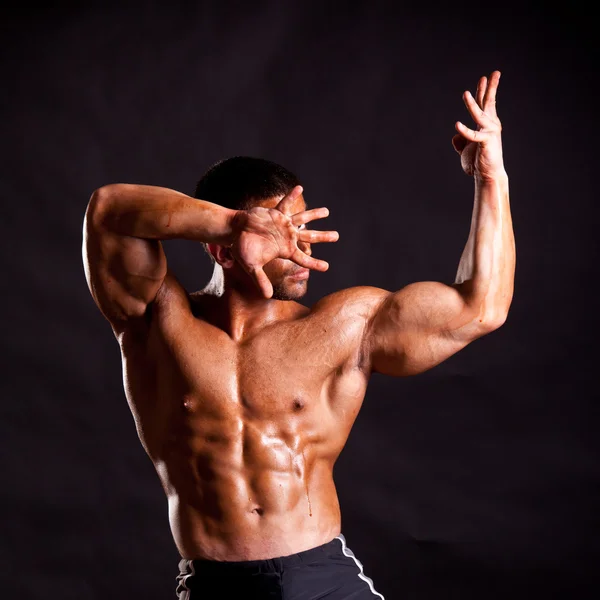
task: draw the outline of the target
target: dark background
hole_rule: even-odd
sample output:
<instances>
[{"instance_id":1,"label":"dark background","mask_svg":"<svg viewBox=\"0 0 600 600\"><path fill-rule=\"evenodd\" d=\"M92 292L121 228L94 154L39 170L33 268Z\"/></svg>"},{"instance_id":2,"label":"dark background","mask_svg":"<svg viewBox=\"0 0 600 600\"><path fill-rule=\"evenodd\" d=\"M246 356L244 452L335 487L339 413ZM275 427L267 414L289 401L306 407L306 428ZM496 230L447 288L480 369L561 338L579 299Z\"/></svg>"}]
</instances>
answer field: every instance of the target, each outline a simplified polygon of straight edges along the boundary
<instances>
[{"instance_id":1,"label":"dark background","mask_svg":"<svg viewBox=\"0 0 600 600\"><path fill-rule=\"evenodd\" d=\"M335 470L346 538L385 599L576 597L593 597L600 555L598 405L596 370L598 248L593 170L597 156L595 31L592 17L570 2L562 11L524 12L501 2L494 9L457 2L447 9L378 3L299 2L162 4L13 9L2 16L1 170L3 303L1 437L0 597L36 599L174 598L178 555L168 527L166 500L153 467L139 443L122 388L120 357L112 332L89 296L81 261L81 222L91 191L109 182L148 183L192 193L197 179L215 160L244 153L277 161L299 174L310 206L328 205L332 214L321 226L341 231L338 244L315 246L314 254L331 262L330 272L312 276L307 303L340 288L365 284L395 290L417 279L452 282L469 229L474 184L462 171L450 143L456 119L471 123L460 95L495 68L503 71L498 97L518 254L514 301L506 324L424 375L403 380L374 375L360 414ZM189 289L200 289L209 278L209 261L197 243L166 242L168 261Z\"/></svg>"}]
</instances>

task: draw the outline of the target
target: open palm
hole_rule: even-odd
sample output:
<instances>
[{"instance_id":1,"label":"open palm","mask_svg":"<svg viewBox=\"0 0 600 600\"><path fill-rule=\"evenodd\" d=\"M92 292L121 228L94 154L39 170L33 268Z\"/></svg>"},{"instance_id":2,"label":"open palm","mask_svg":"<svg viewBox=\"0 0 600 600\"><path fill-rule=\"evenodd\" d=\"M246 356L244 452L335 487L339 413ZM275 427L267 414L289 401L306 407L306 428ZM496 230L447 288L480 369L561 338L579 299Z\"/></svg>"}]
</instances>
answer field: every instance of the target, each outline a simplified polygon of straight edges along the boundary
<instances>
[{"instance_id":1,"label":"open palm","mask_svg":"<svg viewBox=\"0 0 600 600\"><path fill-rule=\"evenodd\" d=\"M475 99L468 90L463 93L463 99L471 115L477 126L476 130L471 129L458 120L455 127L459 133L453 137L452 142L454 147L461 157L461 166L466 173L484 179L491 179L504 172L501 137L502 126L496 112L496 94L499 83L500 71L494 71L489 78L481 77L478 83Z\"/></svg>"},{"instance_id":2,"label":"open palm","mask_svg":"<svg viewBox=\"0 0 600 600\"><path fill-rule=\"evenodd\" d=\"M329 216L329 210L325 207L302 211L295 214L290 214L294 201L303 191L301 186L297 186L280 201L275 208L254 207L246 211L239 211L234 223L234 241L231 248L232 255L252 277L266 298L270 298L273 292L272 285L263 269L264 265L276 258L288 259L303 267L325 272L329 267L328 262L311 257L298 246L298 242L314 243L319 242L336 242L339 238L337 231L321 231L307 230L304 225L311 221Z\"/></svg>"}]
</instances>

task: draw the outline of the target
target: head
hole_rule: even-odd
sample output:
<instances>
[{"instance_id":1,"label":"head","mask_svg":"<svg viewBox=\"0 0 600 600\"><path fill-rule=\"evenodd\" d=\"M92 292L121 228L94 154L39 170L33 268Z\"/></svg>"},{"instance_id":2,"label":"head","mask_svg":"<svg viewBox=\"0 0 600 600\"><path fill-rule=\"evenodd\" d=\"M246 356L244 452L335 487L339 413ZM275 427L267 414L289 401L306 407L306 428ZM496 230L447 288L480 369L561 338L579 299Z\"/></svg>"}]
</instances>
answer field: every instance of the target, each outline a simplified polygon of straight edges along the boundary
<instances>
[{"instance_id":1,"label":"head","mask_svg":"<svg viewBox=\"0 0 600 600\"><path fill-rule=\"evenodd\" d=\"M203 176L197 184L194 197L237 210L246 210L256 206L272 208L300 182L294 174L276 163L264 159L240 156L216 162ZM271 281L273 288L273 299L282 300L296 300L305 295L308 281L289 277L301 267L295 263L285 259L276 259L264 265L264 271ZM215 244L204 244L206 251L218 267L223 268L226 285L228 281L242 287L248 286L248 292L254 295L257 291L256 285L250 277L233 258L229 248ZM307 207L301 194L296 200L293 212L300 212ZM310 255L310 244L299 242L299 247Z\"/></svg>"}]
</instances>

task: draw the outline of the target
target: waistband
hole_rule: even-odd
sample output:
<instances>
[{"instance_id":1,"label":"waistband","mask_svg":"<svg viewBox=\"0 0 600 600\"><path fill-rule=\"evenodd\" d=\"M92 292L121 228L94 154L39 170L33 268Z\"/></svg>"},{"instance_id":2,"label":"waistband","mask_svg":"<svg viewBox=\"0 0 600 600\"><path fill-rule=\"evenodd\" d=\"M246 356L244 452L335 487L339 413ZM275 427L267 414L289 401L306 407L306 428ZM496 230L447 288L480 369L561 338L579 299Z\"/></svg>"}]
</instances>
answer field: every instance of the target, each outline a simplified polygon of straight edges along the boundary
<instances>
[{"instance_id":1,"label":"waistband","mask_svg":"<svg viewBox=\"0 0 600 600\"><path fill-rule=\"evenodd\" d=\"M281 573L284 569L313 562L333 553L341 553L345 541L345 537L341 534L325 544L294 554L267 559L243 561L219 561L204 559L188 559L182 558L179 562L180 575L212 574L210 575L240 573L248 574L257 573Z\"/></svg>"}]
</instances>

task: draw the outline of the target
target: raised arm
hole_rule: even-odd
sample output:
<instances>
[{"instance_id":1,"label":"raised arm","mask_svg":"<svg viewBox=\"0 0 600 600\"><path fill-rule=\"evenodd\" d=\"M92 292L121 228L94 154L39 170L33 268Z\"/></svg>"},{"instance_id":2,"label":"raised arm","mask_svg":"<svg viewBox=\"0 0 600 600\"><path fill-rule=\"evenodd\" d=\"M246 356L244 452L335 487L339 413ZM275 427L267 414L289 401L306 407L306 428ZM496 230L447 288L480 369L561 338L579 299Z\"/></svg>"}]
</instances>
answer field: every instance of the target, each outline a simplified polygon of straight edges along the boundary
<instances>
[{"instance_id":1,"label":"raised arm","mask_svg":"<svg viewBox=\"0 0 600 600\"><path fill-rule=\"evenodd\" d=\"M230 247L235 258L253 278L266 297L272 295L272 287L263 270L264 264L277 257L287 258L306 268L327 270L327 263L309 256L298 246L298 242L336 241L337 233L304 229L306 223L327 216L327 208L320 208L289 215L289 207L302 191L302 186L297 186L281 200L275 209L256 207L246 210L233 210L165 188L145 185L113 184L98 189L92 194L84 217L82 254L86 278L92 295L103 314L117 331L130 320L144 315L148 305L154 300L167 272L166 258L160 240L178 238Z\"/></svg>"},{"instance_id":2,"label":"raised arm","mask_svg":"<svg viewBox=\"0 0 600 600\"><path fill-rule=\"evenodd\" d=\"M477 126L477 130L470 129L460 122L455 123L458 134L453 139L453 145L461 157L461 164L466 173L474 177L475 195L470 234L459 264L455 282L450 285L438 282L420 282L411 284L395 293L380 291L365 333L364 347L373 371L396 376L412 375L428 370L457 352L476 339L500 327L506 320L513 294L515 263L515 246L509 202L508 181L502 158L501 125L496 113L495 102L500 73L496 70L489 78L481 77L475 99L466 91L463 97L466 105Z\"/></svg>"},{"instance_id":3,"label":"raised arm","mask_svg":"<svg viewBox=\"0 0 600 600\"><path fill-rule=\"evenodd\" d=\"M84 218L82 251L85 274L92 296L105 317L116 327L145 313L147 305L154 300L167 272L167 262L160 240L175 238L222 243L227 243L232 233L231 221L237 212L217 205L196 199L170 189L146 185L112 184L98 189L91 196Z\"/></svg>"}]
</instances>

